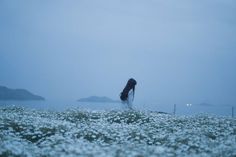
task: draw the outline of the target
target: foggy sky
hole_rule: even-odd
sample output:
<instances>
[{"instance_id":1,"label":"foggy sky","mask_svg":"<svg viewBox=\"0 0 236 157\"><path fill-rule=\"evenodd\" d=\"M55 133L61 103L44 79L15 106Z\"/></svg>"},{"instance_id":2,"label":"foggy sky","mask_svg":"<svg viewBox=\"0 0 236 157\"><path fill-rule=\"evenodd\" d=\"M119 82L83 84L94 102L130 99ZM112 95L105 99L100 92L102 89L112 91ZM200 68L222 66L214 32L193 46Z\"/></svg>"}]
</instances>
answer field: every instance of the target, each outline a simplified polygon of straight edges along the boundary
<instances>
[{"instance_id":1,"label":"foggy sky","mask_svg":"<svg viewBox=\"0 0 236 157\"><path fill-rule=\"evenodd\" d=\"M75 0L68 1L48 0L20 0L0 0L0 84L13 88L25 88L48 99L76 99L93 95L110 97L114 99L119 99L119 94L124 87L128 79L132 77L137 80L135 102L142 104L200 103L205 102L213 104L236 105L236 0L182 0L178 1L166 0Z\"/></svg>"}]
</instances>

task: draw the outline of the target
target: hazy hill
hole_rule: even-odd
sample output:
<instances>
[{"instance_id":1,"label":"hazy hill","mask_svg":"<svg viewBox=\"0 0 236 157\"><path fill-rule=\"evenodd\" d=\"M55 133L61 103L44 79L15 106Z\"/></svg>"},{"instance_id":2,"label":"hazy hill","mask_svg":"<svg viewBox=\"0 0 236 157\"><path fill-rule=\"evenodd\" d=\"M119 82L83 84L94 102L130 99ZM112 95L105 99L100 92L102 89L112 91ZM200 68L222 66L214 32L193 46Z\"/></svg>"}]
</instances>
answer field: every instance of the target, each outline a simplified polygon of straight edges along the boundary
<instances>
[{"instance_id":1,"label":"hazy hill","mask_svg":"<svg viewBox=\"0 0 236 157\"><path fill-rule=\"evenodd\" d=\"M102 102L109 103L120 102L117 100L113 100L109 98L104 96L102 97L95 96L91 96L87 98L82 98L76 101L83 102Z\"/></svg>"},{"instance_id":2,"label":"hazy hill","mask_svg":"<svg viewBox=\"0 0 236 157\"><path fill-rule=\"evenodd\" d=\"M46 100L42 97L37 95L35 95L24 89L12 89L2 86L0 86L0 100Z\"/></svg>"},{"instance_id":3,"label":"hazy hill","mask_svg":"<svg viewBox=\"0 0 236 157\"><path fill-rule=\"evenodd\" d=\"M204 102L197 105L204 106L214 106L214 105L207 103Z\"/></svg>"}]
</instances>

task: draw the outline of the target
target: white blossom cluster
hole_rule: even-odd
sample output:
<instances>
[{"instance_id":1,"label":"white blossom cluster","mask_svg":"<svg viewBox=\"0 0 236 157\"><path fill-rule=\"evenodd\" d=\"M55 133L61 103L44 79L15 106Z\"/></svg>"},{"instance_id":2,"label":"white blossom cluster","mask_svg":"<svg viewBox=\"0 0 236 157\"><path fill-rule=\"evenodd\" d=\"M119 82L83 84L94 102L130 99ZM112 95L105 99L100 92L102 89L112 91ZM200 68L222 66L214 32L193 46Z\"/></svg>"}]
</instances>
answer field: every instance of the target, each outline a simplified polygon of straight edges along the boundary
<instances>
[{"instance_id":1,"label":"white blossom cluster","mask_svg":"<svg viewBox=\"0 0 236 157\"><path fill-rule=\"evenodd\" d=\"M182 116L176 116L155 112L129 111L86 111L77 109L73 109L62 112L33 110L19 107L11 106L13 107L0 107L0 157L14 156L31 157L42 157L81 156L85 157L100 156L105 157L109 156L120 157L128 156L133 157L148 157L165 156L169 157L176 156L198 156L202 157L215 156L222 156L227 157L236 156L236 119L228 117L219 117L212 115Z\"/></svg>"}]
</instances>

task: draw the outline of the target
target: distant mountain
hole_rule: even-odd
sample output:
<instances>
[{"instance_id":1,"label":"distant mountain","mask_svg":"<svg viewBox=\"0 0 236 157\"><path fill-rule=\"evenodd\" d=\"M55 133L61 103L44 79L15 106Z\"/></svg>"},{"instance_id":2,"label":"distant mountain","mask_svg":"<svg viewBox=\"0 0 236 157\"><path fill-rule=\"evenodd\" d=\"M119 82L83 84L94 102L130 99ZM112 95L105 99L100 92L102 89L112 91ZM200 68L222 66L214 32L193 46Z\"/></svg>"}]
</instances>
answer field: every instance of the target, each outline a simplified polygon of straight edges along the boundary
<instances>
[{"instance_id":1,"label":"distant mountain","mask_svg":"<svg viewBox=\"0 0 236 157\"><path fill-rule=\"evenodd\" d=\"M2 86L0 86L0 100L44 100L46 99L40 96L36 95L35 95L24 89L12 89Z\"/></svg>"},{"instance_id":2,"label":"distant mountain","mask_svg":"<svg viewBox=\"0 0 236 157\"><path fill-rule=\"evenodd\" d=\"M214 105L207 103L204 102L197 105L204 106L214 106Z\"/></svg>"},{"instance_id":3,"label":"distant mountain","mask_svg":"<svg viewBox=\"0 0 236 157\"><path fill-rule=\"evenodd\" d=\"M110 103L114 103L121 102L117 100L113 100L109 98L104 96L105 97L92 96L87 98L82 98L76 101L83 102L97 102Z\"/></svg>"}]
</instances>

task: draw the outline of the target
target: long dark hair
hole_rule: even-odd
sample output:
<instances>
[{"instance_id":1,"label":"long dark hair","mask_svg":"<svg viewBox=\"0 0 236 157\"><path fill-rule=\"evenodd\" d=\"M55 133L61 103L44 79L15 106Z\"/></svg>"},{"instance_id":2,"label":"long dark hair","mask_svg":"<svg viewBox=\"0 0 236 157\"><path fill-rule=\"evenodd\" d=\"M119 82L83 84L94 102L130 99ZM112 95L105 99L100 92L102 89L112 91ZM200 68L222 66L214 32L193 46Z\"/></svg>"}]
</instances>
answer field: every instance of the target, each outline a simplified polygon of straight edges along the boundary
<instances>
[{"instance_id":1,"label":"long dark hair","mask_svg":"<svg viewBox=\"0 0 236 157\"><path fill-rule=\"evenodd\" d=\"M133 92L133 97L134 99L135 89L135 85L137 84L136 79L135 81L132 77L131 79L129 79L125 87L121 93L120 95L120 99L123 101L126 101L128 99L128 95L131 89Z\"/></svg>"}]
</instances>

